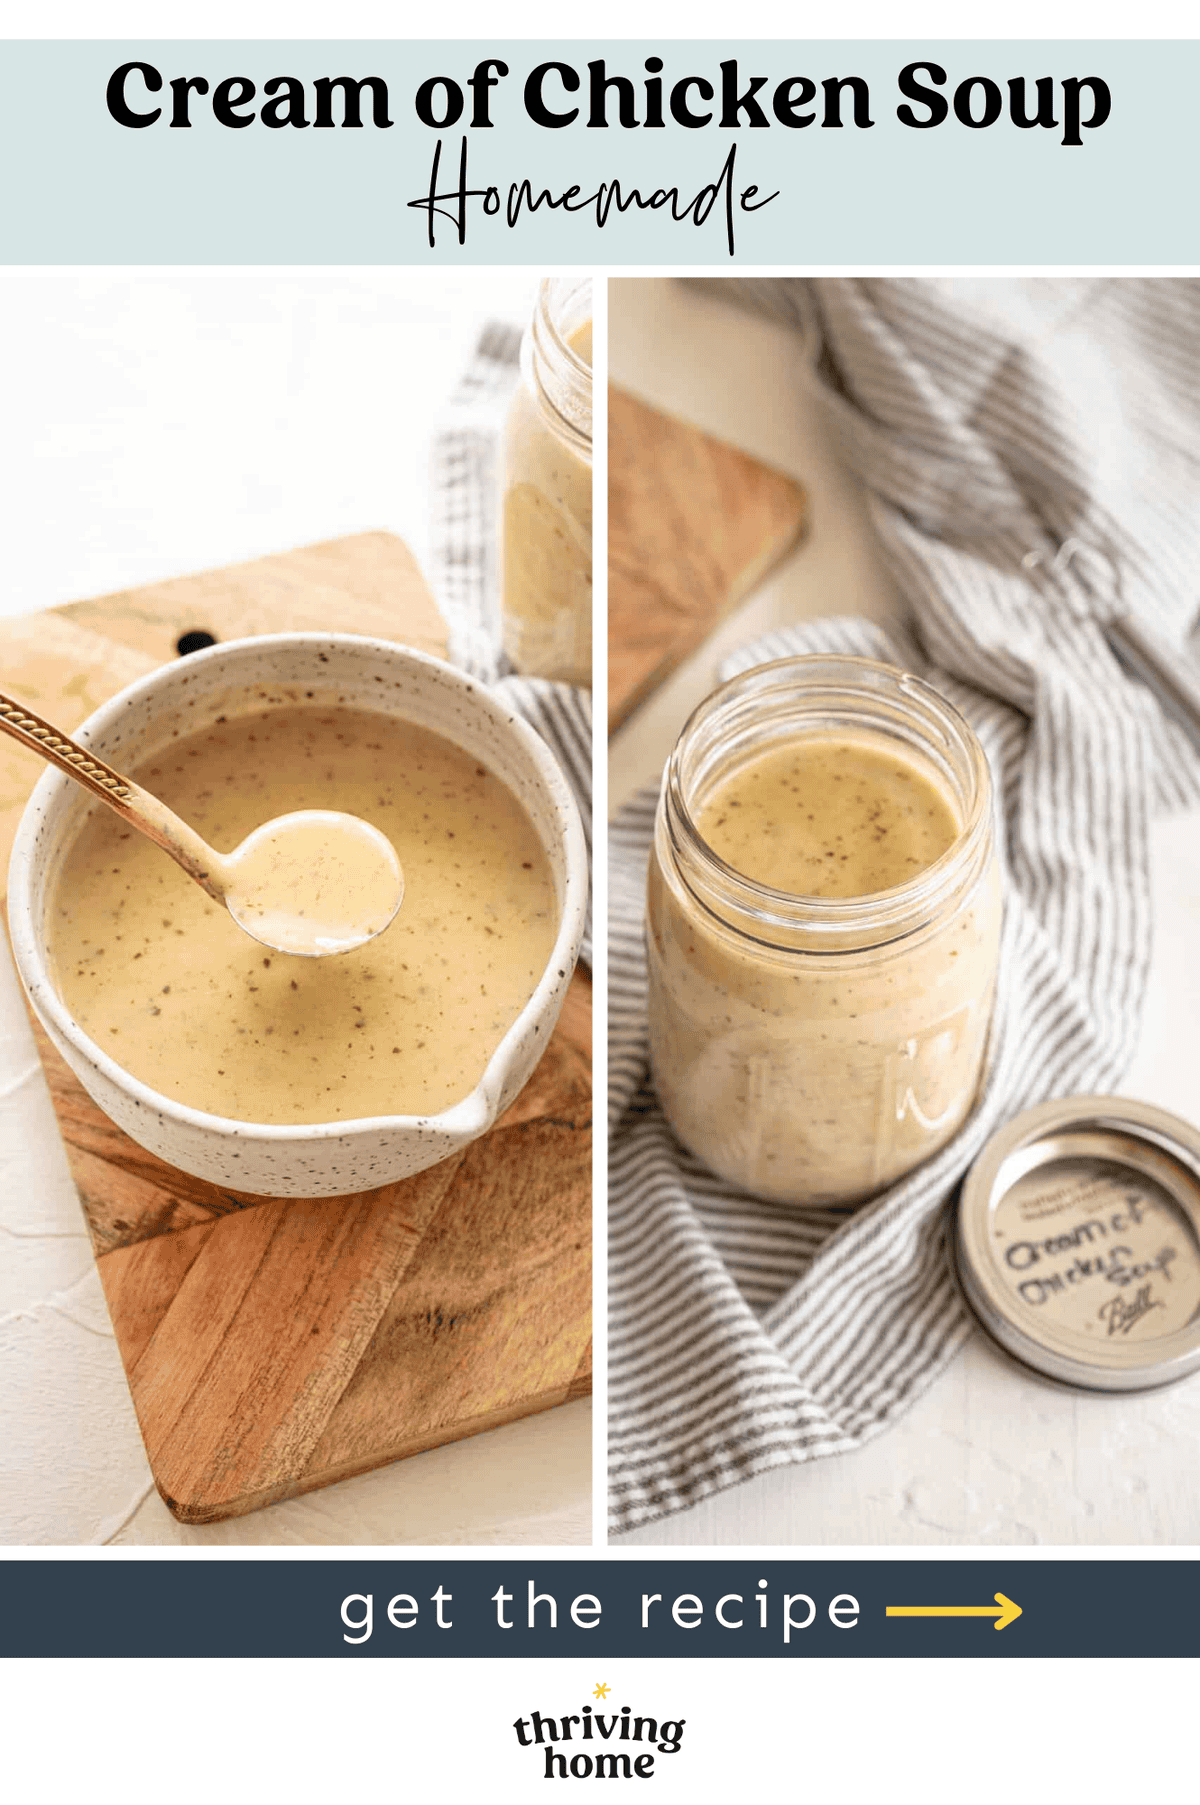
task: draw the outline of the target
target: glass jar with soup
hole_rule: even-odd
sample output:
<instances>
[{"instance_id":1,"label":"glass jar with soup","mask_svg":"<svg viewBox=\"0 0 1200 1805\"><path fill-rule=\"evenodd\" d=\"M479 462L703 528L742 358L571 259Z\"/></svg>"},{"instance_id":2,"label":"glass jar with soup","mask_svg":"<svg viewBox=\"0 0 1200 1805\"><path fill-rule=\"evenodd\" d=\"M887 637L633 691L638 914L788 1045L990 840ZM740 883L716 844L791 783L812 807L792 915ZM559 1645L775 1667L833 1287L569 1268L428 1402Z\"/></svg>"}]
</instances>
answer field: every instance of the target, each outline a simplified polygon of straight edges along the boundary
<instances>
[{"instance_id":1,"label":"glass jar with soup","mask_svg":"<svg viewBox=\"0 0 1200 1805\"><path fill-rule=\"evenodd\" d=\"M510 407L504 432L502 480L502 607L504 648L516 668L525 674L590 685L592 604L592 349L591 287L589 280L563 277L544 280L521 350L521 380Z\"/></svg>"},{"instance_id":2,"label":"glass jar with soup","mask_svg":"<svg viewBox=\"0 0 1200 1805\"><path fill-rule=\"evenodd\" d=\"M648 876L648 932L651 1062L659 1101L678 1138L711 1169L747 1192L791 1204L854 1205L901 1177L949 1141L971 1107L980 1078L995 988L1001 920L1001 895L989 764L971 727L930 685L889 666L860 658L812 656L762 665L719 688L690 717L665 771Z\"/></svg>"}]
</instances>

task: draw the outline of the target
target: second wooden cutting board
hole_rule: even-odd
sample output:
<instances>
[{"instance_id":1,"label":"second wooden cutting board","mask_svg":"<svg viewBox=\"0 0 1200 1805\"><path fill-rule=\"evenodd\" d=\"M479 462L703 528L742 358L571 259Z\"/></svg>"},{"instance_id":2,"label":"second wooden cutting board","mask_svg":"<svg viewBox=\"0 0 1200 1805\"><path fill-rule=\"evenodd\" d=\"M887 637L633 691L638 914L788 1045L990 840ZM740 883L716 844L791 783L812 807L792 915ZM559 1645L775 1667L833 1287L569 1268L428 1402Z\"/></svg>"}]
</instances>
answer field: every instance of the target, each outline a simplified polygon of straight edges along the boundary
<instances>
[{"instance_id":1,"label":"second wooden cutting board","mask_svg":"<svg viewBox=\"0 0 1200 1805\"><path fill-rule=\"evenodd\" d=\"M614 730L801 541L809 519L805 490L790 477L713 436L657 410L615 386L609 386L609 468L608 561L609 731Z\"/></svg>"}]
</instances>

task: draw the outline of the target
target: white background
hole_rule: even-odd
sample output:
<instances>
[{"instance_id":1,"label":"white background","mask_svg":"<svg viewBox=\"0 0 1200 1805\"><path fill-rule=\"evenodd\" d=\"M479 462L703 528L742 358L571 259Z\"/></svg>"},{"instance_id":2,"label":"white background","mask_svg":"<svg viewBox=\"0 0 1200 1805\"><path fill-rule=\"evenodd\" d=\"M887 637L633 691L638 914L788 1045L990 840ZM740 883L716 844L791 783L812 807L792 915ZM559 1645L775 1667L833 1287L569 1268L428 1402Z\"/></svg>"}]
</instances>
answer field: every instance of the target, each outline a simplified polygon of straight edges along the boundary
<instances>
[{"instance_id":1,"label":"white background","mask_svg":"<svg viewBox=\"0 0 1200 1805\"><path fill-rule=\"evenodd\" d=\"M1014 0L990 13L982 5L965 14L959 0L919 0L899 16L888 0L844 0L834 15L798 16L793 0L745 0L734 20L719 0L647 5L644 0L608 0L601 23L606 37L662 38L744 37L872 38L1127 38L1136 23L1138 38L1185 36L1193 15L1175 0L1145 0L1134 14L1117 0ZM125 35L161 38L314 38L395 37L400 26L392 0L343 0L334 18L323 0L181 0L166 17L158 0L109 0L101 9L87 0L45 0L36 10L11 4L7 34L16 37L88 37ZM496 38L498 21L491 0L459 0L452 15L409 16L402 20L407 38ZM559 0L527 0L508 9L501 24L506 37L580 37L593 22L584 15L565 19Z\"/></svg>"},{"instance_id":2,"label":"white background","mask_svg":"<svg viewBox=\"0 0 1200 1805\"><path fill-rule=\"evenodd\" d=\"M646 1798L705 1802L745 1797L750 1787L774 1799L874 1805L881 1799L925 1804L1140 1798L1148 1791L1183 1799L1195 1790L1187 1732L1168 1702L1192 1677L1185 1662L954 1661L630 1660L338 1661L105 1663L102 1686L93 1662L63 1661L53 1666L8 1664L3 1676L11 1718L5 1764L20 1797L122 1802L157 1778L175 1805L254 1800L410 1799L522 1801L541 1796L543 1752L518 1746L512 1724L536 1709L546 1716L630 1705L634 1713L686 1720L679 1753L657 1757ZM113 1697L137 1696L136 1737L113 1741ZM581 1781L561 1797L629 1796ZM61 1697L70 1697L71 1738L61 1736ZM591 1696L598 1681L612 1687L603 1703ZM968 1626L982 1637L996 1633L983 1622Z\"/></svg>"}]
</instances>

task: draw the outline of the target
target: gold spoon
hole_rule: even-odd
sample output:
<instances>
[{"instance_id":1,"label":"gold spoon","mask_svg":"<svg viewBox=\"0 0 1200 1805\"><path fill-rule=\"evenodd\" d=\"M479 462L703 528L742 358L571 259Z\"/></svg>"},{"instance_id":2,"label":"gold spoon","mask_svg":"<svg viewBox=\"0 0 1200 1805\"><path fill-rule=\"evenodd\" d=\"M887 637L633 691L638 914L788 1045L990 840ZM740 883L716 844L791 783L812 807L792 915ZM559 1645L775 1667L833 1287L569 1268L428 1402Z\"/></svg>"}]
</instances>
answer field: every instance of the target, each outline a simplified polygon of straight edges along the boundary
<instances>
[{"instance_id":1,"label":"gold spoon","mask_svg":"<svg viewBox=\"0 0 1200 1805\"><path fill-rule=\"evenodd\" d=\"M404 897L404 875L393 846L377 828L356 817L335 811L303 810L278 817L257 827L229 854L218 853L162 802L14 700L0 693L0 729L65 772L168 853L211 898L225 905L235 922L255 939L277 951L302 956L320 956L352 950L380 934L394 918Z\"/></svg>"}]
</instances>

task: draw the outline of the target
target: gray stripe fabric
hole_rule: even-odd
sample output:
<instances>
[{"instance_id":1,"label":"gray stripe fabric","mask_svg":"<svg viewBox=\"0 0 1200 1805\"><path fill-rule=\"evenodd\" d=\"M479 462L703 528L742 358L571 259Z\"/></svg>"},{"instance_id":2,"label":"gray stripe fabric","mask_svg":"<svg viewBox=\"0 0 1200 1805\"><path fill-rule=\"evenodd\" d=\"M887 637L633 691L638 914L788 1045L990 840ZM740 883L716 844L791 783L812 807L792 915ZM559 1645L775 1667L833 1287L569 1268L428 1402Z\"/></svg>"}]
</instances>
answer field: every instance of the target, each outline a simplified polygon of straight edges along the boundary
<instances>
[{"instance_id":1,"label":"gray stripe fabric","mask_svg":"<svg viewBox=\"0 0 1200 1805\"><path fill-rule=\"evenodd\" d=\"M825 428L866 487L874 526L908 613L905 626L889 631L848 616L813 622L763 638L727 662L722 677L797 651L864 652L925 675L973 722L991 761L1000 802L1006 902L998 1008L980 1098L958 1137L928 1164L854 1214L760 1203L711 1176L674 1142L648 1084L642 901L656 795L646 791L617 816L610 835L610 1521L615 1532L653 1521L756 1473L857 1447L892 1422L948 1362L970 1330L945 1266L945 1202L989 1135L1026 1104L1058 1095L1115 1088L1135 1049L1152 933L1146 837L1151 810L1200 801L1200 760L1185 736L1114 660L1098 623L1116 611L1146 615L1182 645L1200 599L1200 284L1180 281L777 281L708 284L796 326Z\"/></svg>"},{"instance_id":2,"label":"gray stripe fabric","mask_svg":"<svg viewBox=\"0 0 1200 1805\"><path fill-rule=\"evenodd\" d=\"M558 759L580 809L590 858L592 843L592 709L590 692L571 686L515 675L501 648L497 550L499 461L498 448L505 411L517 380L520 332L505 324L489 323L482 331L470 363L449 401L445 421L435 435L432 452L432 585L448 627L450 660L487 684L546 740ZM580 956L591 963L591 906Z\"/></svg>"}]
</instances>

